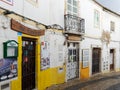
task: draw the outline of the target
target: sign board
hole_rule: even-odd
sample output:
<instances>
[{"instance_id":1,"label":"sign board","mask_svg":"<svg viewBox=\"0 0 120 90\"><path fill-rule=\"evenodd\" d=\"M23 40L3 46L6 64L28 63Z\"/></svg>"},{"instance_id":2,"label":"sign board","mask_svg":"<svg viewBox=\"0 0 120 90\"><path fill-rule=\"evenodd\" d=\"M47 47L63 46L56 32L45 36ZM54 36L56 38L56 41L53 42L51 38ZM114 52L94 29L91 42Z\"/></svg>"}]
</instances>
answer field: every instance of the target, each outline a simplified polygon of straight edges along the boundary
<instances>
[{"instance_id":1,"label":"sign board","mask_svg":"<svg viewBox=\"0 0 120 90\"><path fill-rule=\"evenodd\" d=\"M17 77L17 71L18 73L17 68L18 65L17 64L17 59L13 58L9 58L5 59L0 59L0 82L8 80L11 80Z\"/></svg>"},{"instance_id":2,"label":"sign board","mask_svg":"<svg viewBox=\"0 0 120 90\"><path fill-rule=\"evenodd\" d=\"M17 58L18 54L18 43L14 40L10 40L8 41L3 43L4 49L4 58L14 58L12 57Z\"/></svg>"},{"instance_id":3,"label":"sign board","mask_svg":"<svg viewBox=\"0 0 120 90\"><path fill-rule=\"evenodd\" d=\"M40 30L32 29L23 25L20 23L12 19L11 20L11 28L12 30L20 32L26 34L34 36L39 36L44 35L45 31L46 30Z\"/></svg>"}]
</instances>

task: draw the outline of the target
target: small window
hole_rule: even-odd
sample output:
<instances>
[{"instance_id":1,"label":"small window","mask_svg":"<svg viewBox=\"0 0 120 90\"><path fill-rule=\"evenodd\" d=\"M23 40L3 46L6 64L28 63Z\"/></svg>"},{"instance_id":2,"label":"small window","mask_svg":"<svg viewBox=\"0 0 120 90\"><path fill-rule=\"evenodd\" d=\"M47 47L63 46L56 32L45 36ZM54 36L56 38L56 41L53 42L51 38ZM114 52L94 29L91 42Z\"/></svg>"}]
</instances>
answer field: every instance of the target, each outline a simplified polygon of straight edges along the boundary
<instances>
[{"instance_id":1,"label":"small window","mask_svg":"<svg viewBox=\"0 0 120 90\"><path fill-rule=\"evenodd\" d=\"M110 24L110 29L111 31L115 31L115 22L111 21Z\"/></svg>"},{"instance_id":2,"label":"small window","mask_svg":"<svg viewBox=\"0 0 120 90\"><path fill-rule=\"evenodd\" d=\"M99 11L95 10L94 11L94 26L97 28L99 28L100 24L100 15Z\"/></svg>"},{"instance_id":3,"label":"small window","mask_svg":"<svg viewBox=\"0 0 120 90\"><path fill-rule=\"evenodd\" d=\"M76 15L77 17L78 13L78 0L67 0L67 14L69 14Z\"/></svg>"}]
</instances>

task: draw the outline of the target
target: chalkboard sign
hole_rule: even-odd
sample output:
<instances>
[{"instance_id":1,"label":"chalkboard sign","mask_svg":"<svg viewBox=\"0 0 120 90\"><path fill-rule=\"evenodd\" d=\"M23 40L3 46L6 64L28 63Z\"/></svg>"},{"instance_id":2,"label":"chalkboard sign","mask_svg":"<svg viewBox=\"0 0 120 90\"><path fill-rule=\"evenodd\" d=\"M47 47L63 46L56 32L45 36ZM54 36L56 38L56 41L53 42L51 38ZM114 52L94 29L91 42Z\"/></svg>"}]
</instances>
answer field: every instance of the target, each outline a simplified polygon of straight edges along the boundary
<instances>
[{"instance_id":1,"label":"chalkboard sign","mask_svg":"<svg viewBox=\"0 0 120 90\"><path fill-rule=\"evenodd\" d=\"M3 43L4 51L4 58L14 58L18 56L18 43L14 40L10 40L8 41Z\"/></svg>"}]
</instances>

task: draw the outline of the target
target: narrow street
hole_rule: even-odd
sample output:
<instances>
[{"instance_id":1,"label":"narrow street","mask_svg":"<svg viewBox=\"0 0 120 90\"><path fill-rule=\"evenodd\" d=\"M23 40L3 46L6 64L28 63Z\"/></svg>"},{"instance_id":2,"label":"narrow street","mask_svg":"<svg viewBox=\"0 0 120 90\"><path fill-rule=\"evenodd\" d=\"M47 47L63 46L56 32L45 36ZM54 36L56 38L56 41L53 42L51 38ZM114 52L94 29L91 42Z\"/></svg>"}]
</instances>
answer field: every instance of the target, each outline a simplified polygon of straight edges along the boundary
<instances>
[{"instance_id":1,"label":"narrow street","mask_svg":"<svg viewBox=\"0 0 120 90\"><path fill-rule=\"evenodd\" d=\"M76 80L70 81L69 81L66 83L56 86L54 86L48 89L49 90L120 90L120 72L110 72L112 73L104 74L100 74L90 78L90 79L83 81Z\"/></svg>"}]
</instances>

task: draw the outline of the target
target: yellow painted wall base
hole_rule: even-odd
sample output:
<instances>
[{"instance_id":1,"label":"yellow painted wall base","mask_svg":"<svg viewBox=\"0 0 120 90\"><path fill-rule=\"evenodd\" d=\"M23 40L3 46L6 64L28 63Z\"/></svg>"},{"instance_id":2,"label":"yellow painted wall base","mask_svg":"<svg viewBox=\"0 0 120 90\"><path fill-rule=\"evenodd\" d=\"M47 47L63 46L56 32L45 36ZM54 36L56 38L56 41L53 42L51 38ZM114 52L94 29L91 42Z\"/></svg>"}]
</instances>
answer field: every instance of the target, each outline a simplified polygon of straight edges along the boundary
<instances>
[{"instance_id":1,"label":"yellow painted wall base","mask_svg":"<svg viewBox=\"0 0 120 90\"><path fill-rule=\"evenodd\" d=\"M116 72L120 71L120 68L116 68L115 70Z\"/></svg>"},{"instance_id":2,"label":"yellow painted wall base","mask_svg":"<svg viewBox=\"0 0 120 90\"><path fill-rule=\"evenodd\" d=\"M80 70L80 79L82 80L90 78L89 77L89 67L85 68L82 68L82 63L80 63L80 67L81 65Z\"/></svg>"},{"instance_id":3,"label":"yellow painted wall base","mask_svg":"<svg viewBox=\"0 0 120 90\"><path fill-rule=\"evenodd\" d=\"M111 71L106 70L108 71L104 71L101 73L109 73Z\"/></svg>"},{"instance_id":4,"label":"yellow painted wall base","mask_svg":"<svg viewBox=\"0 0 120 90\"><path fill-rule=\"evenodd\" d=\"M39 88L38 90L44 90L48 87L52 85L57 84L64 83L65 81L65 70L64 66L63 69L64 67L63 72L58 72L58 71L60 67L56 67L58 68L51 68L40 72L40 78L39 83L40 81Z\"/></svg>"}]
</instances>

